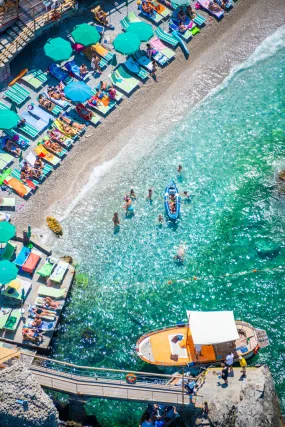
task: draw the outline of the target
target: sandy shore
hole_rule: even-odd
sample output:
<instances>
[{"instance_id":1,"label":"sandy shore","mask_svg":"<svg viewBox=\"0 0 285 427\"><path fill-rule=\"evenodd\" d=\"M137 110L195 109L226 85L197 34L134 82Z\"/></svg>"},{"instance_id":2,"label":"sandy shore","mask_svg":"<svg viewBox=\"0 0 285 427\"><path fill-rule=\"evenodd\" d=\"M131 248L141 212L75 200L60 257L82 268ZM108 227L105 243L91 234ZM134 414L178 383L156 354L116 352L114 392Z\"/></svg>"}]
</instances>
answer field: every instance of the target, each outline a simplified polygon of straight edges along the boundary
<instances>
[{"instance_id":1,"label":"sandy shore","mask_svg":"<svg viewBox=\"0 0 285 427\"><path fill-rule=\"evenodd\" d=\"M47 215L66 210L74 198L86 184L95 167L114 158L128 143L135 142L134 157L140 148L140 143L147 139L152 142L159 134L167 131L167 127L180 119L199 101L203 98L227 76L232 67L243 62L263 40L285 22L284 6L280 0L238 0L231 12L227 13L223 21L208 20L206 26L188 45L190 56L187 62L179 47L176 51L176 59L164 69L159 70L157 83L151 79L132 95L129 99L125 98L121 105L96 129L89 127L85 135L72 150L60 166L25 204L21 212L16 213L13 220L20 231L28 225L38 228L43 226Z\"/></svg>"}]
</instances>

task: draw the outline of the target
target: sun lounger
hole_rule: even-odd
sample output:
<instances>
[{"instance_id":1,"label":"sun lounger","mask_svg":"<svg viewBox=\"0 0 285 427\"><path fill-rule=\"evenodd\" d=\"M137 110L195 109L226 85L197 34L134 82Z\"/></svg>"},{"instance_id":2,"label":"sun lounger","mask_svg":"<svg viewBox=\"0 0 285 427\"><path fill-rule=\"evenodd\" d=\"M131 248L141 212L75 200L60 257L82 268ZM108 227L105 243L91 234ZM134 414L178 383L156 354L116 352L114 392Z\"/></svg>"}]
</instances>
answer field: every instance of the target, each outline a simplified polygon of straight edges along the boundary
<instances>
[{"instance_id":1,"label":"sun lounger","mask_svg":"<svg viewBox=\"0 0 285 427\"><path fill-rule=\"evenodd\" d=\"M224 12L223 10L219 11L214 11L209 8L209 4L210 0L197 0L201 7L209 12L209 14L213 15L215 17L219 20L220 19L224 16Z\"/></svg>"},{"instance_id":2,"label":"sun lounger","mask_svg":"<svg viewBox=\"0 0 285 427\"><path fill-rule=\"evenodd\" d=\"M39 184L39 183L37 180L33 179L26 179L24 182L21 178L21 174L20 170L19 170L15 168L11 173L11 176L22 182L23 184L27 186L32 190L36 190Z\"/></svg>"},{"instance_id":3,"label":"sun lounger","mask_svg":"<svg viewBox=\"0 0 285 427\"><path fill-rule=\"evenodd\" d=\"M168 33L164 31L161 27L159 27L155 30L155 34L159 37L158 38L164 42L169 44L170 45L174 48L178 46L179 41L177 40L172 36Z\"/></svg>"},{"instance_id":4,"label":"sun lounger","mask_svg":"<svg viewBox=\"0 0 285 427\"><path fill-rule=\"evenodd\" d=\"M7 165L6 162L0 159L0 171L4 171L2 170L6 169Z\"/></svg>"},{"instance_id":5,"label":"sun lounger","mask_svg":"<svg viewBox=\"0 0 285 427\"><path fill-rule=\"evenodd\" d=\"M41 325L39 326L33 326L33 324L34 320L32 319L30 320L29 320L27 325L23 326L33 329L39 329L43 331L47 331L52 330L55 328L56 322L48 322L42 321Z\"/></svg>"},{"instance_id":6,"label":"sun lounger","mask_svg":"<svg viewBox=\"0 0 285 427\"><path fill-rule=\"evenodd\" d=\"M187 42L193 37L191 30L192 27L195 28L195 23L190 29L189 27L186 31L182 32L179 31L179 23L175 20L170 20L169 23L169 27L171 31L176 31L183 40Z\"/></svg>"},{"instance_id":7,"label":"sun lounger","mask_svg":"<svg viewBox=\"0 0 285 427\"><path fill-rule=\"evenodd\" d=\"M63 125L60 120L57 119L53 122L53 126L57 128L62 134L73 140L77 139L78 137L77 131L75 135L74 134L70 134L64 131Z\"/></svg>"},{"instance_id":8,"label":"sun lounger","mask_svg":"<svg viewBox=\"0 0 285 427\"><path fill-rule=\"evenodd\" d=\"M60 298L64 297L66 290L65 288L61 289L57 289L43 285L39 286L38 295L47 296L51 297L52 298Z\"/></svg>"},{"instance_id":9,"label":"sun lounger","mask_svg":"<svg viewBox=\"0 0 285 427\"><path fill-rule=\"evenodd\" d=\"M4 185L5 184L10 188L15 191L18 195L24 198L28 196L30 194L31 190L28 186L23 184L22 182L15 178L11 176L7 176L4 181Z\"/></svg>"},{"instance_id":10,"label":"sun lounger","mask_svg":"<svg viewBox=\"0 0 285 427\"><path fill-rule=\"evenodd\" d=\"M161 40L157 37L153 37L149 42L153 48L160 52L170 60L174 58L175 56L175 52L171 49L164 45Z\"/></svg>"},{"instance_id":11,"label":"sun lounger","mask_svg":"<svg viewBox=\"0 0 285 427\"><path fill-rule=\"evenodd\" d=\"M16 83L4 92L4 96L14 102L18 105L20 105L27 101L30 97L30 92L17 83Z\"/></svg>"},{"instance_id":12,"label":"sun lounger","mask_svg":"<svg viewBox=\"0 0 285 427\"><path fill-rule=\"evenodd\" d=\"M65 63L64 66L68 72L72 74L76 78L81 81L85 81L89 79L89 73L88 73L83 76L81 76L79 67L73 60Z\"/></svg>"},{"instance_id":13,"label":"sun lounger","mask_svg":"<svg viewBox=\"0 0 285 427\"><path fill-rule=\"evenodd\" d=\"M55 266L55 263L53 262L48 258L45 262L43 266L38 270L37 271L36 273L42 277L49 277L51 274Z\"/></svg>"},{"instance_id":14,"label":"sun lounger","mask_svg":"<svg viewBox=\"0 0 285 427\"><path fill-rule=\"evenodd\" d=\"M5 285L4 290L2 290L2 295L6 297L16 299L22 301L26 299L27 295L30 290L32 286L32 282L26 281L18 278L9 283L9 284Z\"/></svg>"},{"instance_id":15,"label":"sun lounger","mask_svg":"<svg viewBox=\"0 0 285 427\"><path fill-rule=\"evenodd\" d=\"M15 198L1 198L0 196L0 210L9 208L11 209L15 209Z\"/></svg>"},{"instance_id":16,"label":"sun lounger","mask_svg":"<svg viewBox=\"0 0 285 427\"><path fill-rule=\"evenodd\" d=\"M32 86L35 90L39 89L48 79L46 73L45 73L41 70L32 69L31 71L30 71L20 79L24 80L27 84L28 84Z\"/></svg>"},{"instance_id":17,"label":"sun lounger","mask_svg":"<svg viewBox=\"0 0 285 427\"><path fill-rule=\"evenodd\" d=\"M14 262L18 267L22 267L22 266L26 261L29 255L30 255L31 249L24 246L21 249L21 250L17 256Z\"/></svg>"},{"instance_id":18,"label":"sun lounger","mask_svg":"<svg viewBox=\"0 0 285 427\"><path fill-rule=\"evenodd\" d=\"M148 73L142 68L138 64L132 57L129 57L123 64L127 69L129 71L136 75L141 79L144 81L148 79Z\"/></svg>"},{"instance_id":19,"label":"sun lounger","mask_svg":"<svg viewBox=\"0 0 285 427\"><path fill-rule=\"evenodd\" d=\"M139 86L139 81L126 72L126 70L120 65L113 73L109 75L109 77L113 85L117 87L126 93L129 94Z\"/></svg>"},{"instance_id":20,"label":"sun lounger","mask_svg":"<svg viewBox=\"0 0 285 427\"><path fill-rule=\"evenodd\" d=\"M78 113L76 109L73 109L68 111L68 116L79 122L82 120L82 119ZM93 112L93 115L91 119L88 123L94 125L92 126L97 126L100 122L101 121L101 117ZM84 123L86 124L85 120Z\"/></svg>"},{"instance_id":21,"label":"sun lounger","mask_svg":"<svg viewBox=\"0 0 285 427\"><path fill-rule=\"evenodd\" d=\"M56 312L54 311L48 311L48 313L44 315L42 314L40 314L40 317L46 321L47 321L51 322L55 320L56 316ZM30 318L34 319L36 315L36 313L34 313L33 309L38 307L35 305L30 305L28 309L29 315Z\"/></svg>"},{"instance_id":22,"label":"sun lounger","mask_svg":"<svg viewBox=\"0 0 285 427\"><path fill-rule=\"evenodd\" d=\"M91 46L92 49L106 61L109 63L110 62L111 62L114 56L114 53L109 52L107 49L105 49L99 42L94 45Z\"/></svg>"},{"instance_id":23,"label":"sun lounger","mask_svg":"<svg viewBox=\"0 0 285 427\"><path fill-rule=\"evenodd\" d=\"M65 82L63 83L68 84L73 79L67 73L60 68L57 64L54 63L49 66L48 70L51 75L60 82Z\"/></svg>"},{"instance_id":24,"label":"sun lounger","mask_svg":"<svg viewBox=\"0 0 285 427\"><path fill-rule=\"evenodd\" d=\"M144 16L149 19L156 24L160 24L164 17L161 14L157 13L153 8L153 13L151 14L146 13L143 9L141 4L139 4L138 7L140 11L140 13Z\"/></svg>"},{"instance_id":25,"label":"sun lounger","mask_svg":"<svg viewBox=\"0 0 285 427\"><path fill-rule=\"evenodd\" d=\"M68 263L63 261L59 261L50 277L50 280L55 283L61 283L67 270L69 265Z\"/></svg>"},{"instance_id":26,"label":"sun lounger","mask_svg":"<svg viewBox=\"0 0 285 427\"><path fill-rule=\"evenodd\" d=\"M22 270L30 274L32 274L34 271L41 257L36 253L32 251L29 255L29 256L25 262L22 266Z\"/></svg>"},{"instance_id":27,"label":"sun lounger","mask_svg":"<svg viewBox=\"0 0 285 427\"><path fill-rule=\"evenodd\" d=\"M25 126L28 125L33 127L32 128L36 130L37 134L36 136L43 131L48 127L48 123L45 121L41 119L37 119L30 114L29 113L28 111L23 111L21 114L21 118L26 120L26 125L20 128L21 131L26 131L26 130Z\"/></svg>"},{"instance_id":28,"label":"sun lounger","mask_svg":"<svg viewBox=\"0 0 285 427\"><path fill-rule=\"evenodd\" d=\"M90 61L91 61L94 53L94 49L92 48L96 45L92 45L87 47L82 51L86 58ZM108 66L108 61L103 58L102 57L99 64L101 69L103 69ZM95 69L94 71L95 75L97 72Z\"/></svg>"},{"instance_id":29,"label":"sun lounger","mask_svg":"<svg viewBox=\"0 0 285 427\"><path fill-rule=\"evenodd\" d=\"M58 99L56 99L52 97L50 97L48 93L46 92L48 91L44 91L43 94L45 96L55 104L56 104L62 108L63 109L64 109L70 106L70 102L64 100Z\"/></svg>"},{"instance_id":30,"label":"sun lounger","mask_svg":"<svg viewBox=\"0 0 285 427\"><path fill-rule=\"evenodd\" d=\"M46 136L38 143L42 144L47 151L53 154L61 159L65 157L67 153L67 149L63 148L60 144L61 148L61 151L54 151L48 144L50 139L49 136Z\"/></svg>"},{"instance_id":31,"label":"sun lounger","mask_svg":"<svg viewBox=\"0 0 285 427\"><path fill-rule=\"evenodd\" d=\"M128 27L131 23L144 22L139 18L138 18L134 12L130 12L127 16L120 21L122 28L126 31Z\"/></svg>"},{"instance_id":32,"label":"sun lounger","mask_svg":"<svg viewBox=\"0 0 285 427\"><path fill-rule=\"evenodd\" d=\"M14 161L14 157L8 153L7 153L4 151L0 149L0 160L1 160L6 163L6 166L4 167L7 167L13 163Z\"/></svg>"},{"instance_id":33,"label":"sun lounger","mask_svg":"<svg viewBox=\"0 0 285 427\"><path fill-rule=\"evenodd\" d=\"M48 112L39 107L32 103L31 103L28 110L29 114L30 114L37 119L39 119L45 121L47 124L48 126L54 119L54 117Z\"/></svg>"},{"instance_id":34,"label":"sun lounger","mask_svg":"<svg viewBox=\"0 0 285 427\"><path fill-rule=\"evenodd\" d=\"M40 109L41 108L57 116L63 111L63 108L60 106L56 104L51 100L49 99L50 103L51 101L51 106L49 108L44 105L40 103L39 97L37 99L39 102ZM46 98L48 99L45 94L39 94Z\"/></svg>"},{"instance_id":35,"label":"sun lounger","mask_svg":"<svg viewBox=\"0 0 285 427\"><path fill-rule=\"evenodd\" d=\"M46 307L45 303L44 298L38 296L35 302L35 304L39 307L46 308ZM59 300L61 301L56 301L58 304L59 302L59 304L55 310L55 311L60 310L63 308L65 301L66 300Z\"/></svg>"},{"instance_id":36,"label":"sun lounger","mask_svg":"<svg viewBox=\"0 0 285 427\"><path fill-rule=\"evenodd\" d=\"M26 149L30 144L30 143L29 139L28 139L22 135L18 134L15 130L11 129L12 130L5 130L6 135L10 138L22 149ZM17 135L19 139L18 140L14 140L13 138L16 134Z\"/></svg>"},{"instance_id":37,"label":"sun lounger","mask_svg":"<svg viewBox=\"0 0 285 427\"><path fill-rule=\"evenodd\" d=\"M4 251L1 256L1 261L5 260L10 261L12 258L16 250L16 246L12 244L9 242L8 241L5 247Z\"/></svg>"},{"instance_id":38,"label":"sun lounger","mask_svg":"<svg viewBox=\"0 0 285 427\"><path fill-rule=\"evenodd\" d=\"M22 316L22 313L20 308L16 309L13 309L10 313L9 317L5 324L3 329L9 330L12 331L16 331L17 328L19 324L20 320Z\"/></svg>"},{"instance_id":39,"label":"sun lounger","mask_svg":"<svg viewBox=\"0 0 285 427\"><path fill-rule=\"evenodd\" d=\"M44 144L39 143L35 148L34 150L37 155L40 156L41 159L54 167L58 166L60 164L61 160L60 158L56 156L52 153L47 150L43 145Z\"/></svg>"},{"instance_id":40,"label":"sun lounger","mask_svg":"<svg viewBox=\"0 0 285 427\"><path fill-rule=\"evenodd\" d=\"M206 22L206 18L205 18L202 16L198 14L196 14L195 19L194 17L193 22L199 27L200 27L204 26Z\"/></svg>"},{"instance_id":41,"label":"sun lounger","mask_svg":"<svg viewBox=\"0 0 285 427\"><path fill-rule=\"evenodd\" d=\"M42 170L41 176L39 178L40 182L42 180L48 175L52 172L53 168L52 166L45 164ZM36 157L31 151L24 160L26 161L33 167L36 161Z\"/></svg>"},{"instance_id":42,"label":"sun lounger","mask_svg":"<svg viewBox=\"0 0 285 427\"><path fill-rule=\"evenodd\" d=\"M11 309L11 308L2 307L1 309L0 307L0 329L3 329L9 317L12 310Z\"/></svg>"},{"instance_id":43,"label":"sun lounger","mask_svg":"<svg viewBox=\"0 0 285 427\"><path fill-rule=\"evenodd\" d=\"M103 115L103 116L107 115L110 111L114 109L116 105L116 102L114 101L110 101L108 105L105 105L101 103L96 104L98 105L93 105L90 101L87 101L88 106L93 109L97 111Z\"/></svg>"}]
</instances>

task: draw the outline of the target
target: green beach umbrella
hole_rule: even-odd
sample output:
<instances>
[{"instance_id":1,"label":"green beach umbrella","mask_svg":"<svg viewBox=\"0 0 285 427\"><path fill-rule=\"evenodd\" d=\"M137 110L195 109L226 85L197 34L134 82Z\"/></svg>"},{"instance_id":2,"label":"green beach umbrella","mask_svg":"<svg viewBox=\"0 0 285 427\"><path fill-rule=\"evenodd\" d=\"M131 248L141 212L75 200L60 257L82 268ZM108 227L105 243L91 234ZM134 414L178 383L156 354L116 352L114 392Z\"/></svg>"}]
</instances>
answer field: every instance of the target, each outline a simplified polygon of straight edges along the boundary
<instances>
[{"instance_id":1,"label":"green beach umbrella","mask_svg":"<svg viewBox=\"0 0 285 427\"><path fill-rule=\"evenodd\" d=\"M145 42L149 40L153 35L153 31L152 26L144 22L133 22L135 23L131 23L127 28L127 32L135 34L138 36L141 42Z\"/></svg>"},{"instance_id":2,"label":"green beach umbrella","mask_svg":"<svg viewBox=\"0 0 285 427\"><path fill-rule=\"evenodd\" d=\"M6 221L2 221L1 223L0 221L0 243L6 243L13 237L14 237L16 229L15 226Z\"/></svg>"},{"instance_id":3,"label":"green beach umbrella","mask_svg":"<svg viewBox=\"0 0 285 427\"><path fill-rule=\"evenodd\" d=\"M5 260L4 261L0 261L0 284L4 284L8 283L16 278L18 273L18 269L15 264L9 261Z\"/></svg>"},{"instance_id":4,"label":"green beach umbrella","mask_svg":"<svg viewBox=\"0 0 285 427\"><path fill-rule=\"evenodd\" d=\"M76 28L71 34L75 42L81 44L85 46L90 46L88 45L96 44L100 39L100 35L97 29L93 26L92 26L85 23L82 24L77 26Z\"/></svg>"},{"instance_id":5,"label":"green beach umbrella","mask_svg":"<svg viewBox=\"0 0 285 427\"><path fill-rule=\"evenodd\" d=\"M61 61L68 60L70 57L72 53L72 48L69 42L60 37L56 37L58 38L49 39L45 45L44 46L44 50L45 54L53 60L56 61Z\"/></svg>"},{"instance_id":6,"label":"green beach umbrella","mask_svg":"<svg viewBox=\"0 0 285 427\"><path fill-rule=\"evenodd\" d=\"M20 119L18 115L15 112L8 109L6 110L7 109L3 110L0 110L0 129L3 130L7 129L11 129L17 126L18 122Z\"/></svg>"},{"instance_id":7,"label":"green beach umbrella","mask_svg":"<svg viewBox=\"0 0 285 427\"><path fill-rule=\"evenodd\" d=\"M134 53L139 49L140 45L140 40L138 36L138 35L128 32L124 33L122 33L118 35L115 39L113 43L115 49L119 52L125 55L129 55Z\"/></svg>"}]
</instances>

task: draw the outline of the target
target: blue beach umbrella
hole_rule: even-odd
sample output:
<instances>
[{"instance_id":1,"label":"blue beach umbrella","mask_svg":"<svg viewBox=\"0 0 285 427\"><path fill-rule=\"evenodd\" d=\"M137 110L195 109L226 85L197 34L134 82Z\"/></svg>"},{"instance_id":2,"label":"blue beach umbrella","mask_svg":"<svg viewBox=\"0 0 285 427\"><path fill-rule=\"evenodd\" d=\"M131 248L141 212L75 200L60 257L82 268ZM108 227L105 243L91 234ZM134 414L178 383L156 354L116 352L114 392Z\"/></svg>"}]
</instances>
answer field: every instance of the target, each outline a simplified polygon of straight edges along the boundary
<instances>
[{"instance_id":1,"label":"blue beach umbrella","mask_svg":"<svg viewBox=\"0 0 285 427\"><path fill-rule=\"evenodd\" d=\"M93 94L91 89L86 83L79 81L75 81L70 83L64 88L64 92L67 98L75 102L84 102L91 98Z\"/></svg>"}]
</instances>

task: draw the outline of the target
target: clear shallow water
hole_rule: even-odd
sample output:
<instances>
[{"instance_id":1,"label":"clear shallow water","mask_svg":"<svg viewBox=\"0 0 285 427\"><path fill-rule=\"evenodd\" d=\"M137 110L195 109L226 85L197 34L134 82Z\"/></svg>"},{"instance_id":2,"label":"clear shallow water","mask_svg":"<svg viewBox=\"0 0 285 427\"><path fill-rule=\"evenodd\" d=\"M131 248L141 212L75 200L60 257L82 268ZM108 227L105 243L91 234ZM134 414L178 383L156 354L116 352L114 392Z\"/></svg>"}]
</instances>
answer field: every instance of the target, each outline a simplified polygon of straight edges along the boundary
<instances>
[{"instance_id":1,"label":"clear shallow water","mask_svg":"<svg viewBox=\"0 0 285 427\"><path fill-rule=\"evenodd\" d=\"M185 320L185 309L234 309L235 316L267 331L272 344L260 353L252 362L268 363L273 373L279 395L285 408L284 365L284 270L276 267L285 265L285 225L284 220L285 196L280 194L276 185L276 173L285 167L284 153L285 137L284 108L285 90L284 86L285 66L284 32L280 31L237 71L220 88L165 135L161 136L148 151L137 156L135 146L130 147L102 179L91 188L64 222L65 236L58 244L58 249L74 256L80 260L79 270L89 275L88 286L74 287L54 348L54 356L75 363L118 368L151 369L137 358L133 351L137 338L146 331ZM160 229L155 222L158 214L163 213L163 191L170 179L175 179L181 191L189 190L193 196L191 203L183 205L180 219L176 225L166 221ZM116 407L120 405L119 418L123 415L121 403L110 404L94 400L95 413L99 412L102 425L109 425L109 415L116 417ZM126 219L122 208L124 195L133 187L137 195L134 218ZM261 257L255 248L270 241L279 247L279 253L273 257ZM184 266L174 265L173 256L181 243L187 248ZM114 211L119 211L122 229L115 235L113 231L112 217ZM153 203L149 204L145 198L149 187L154 187ZM92 338L88 346L82 336L87 327L91 332ZM177 164L183 165L183 176L177 176ZM254 269L267 271L253 273Z\"/></svg>"}]
</instances>

